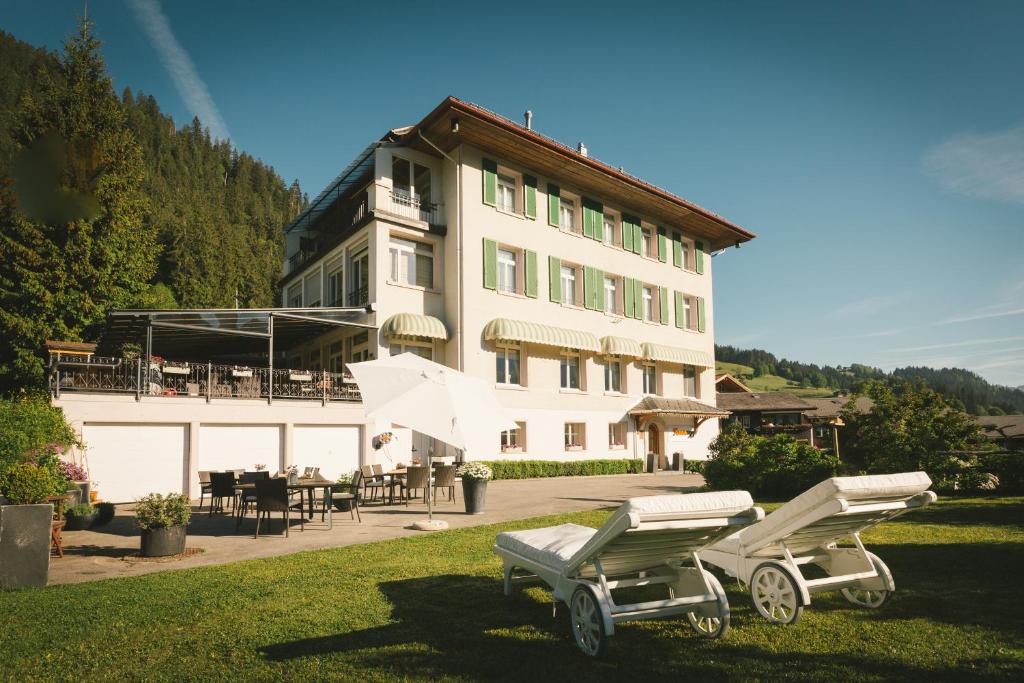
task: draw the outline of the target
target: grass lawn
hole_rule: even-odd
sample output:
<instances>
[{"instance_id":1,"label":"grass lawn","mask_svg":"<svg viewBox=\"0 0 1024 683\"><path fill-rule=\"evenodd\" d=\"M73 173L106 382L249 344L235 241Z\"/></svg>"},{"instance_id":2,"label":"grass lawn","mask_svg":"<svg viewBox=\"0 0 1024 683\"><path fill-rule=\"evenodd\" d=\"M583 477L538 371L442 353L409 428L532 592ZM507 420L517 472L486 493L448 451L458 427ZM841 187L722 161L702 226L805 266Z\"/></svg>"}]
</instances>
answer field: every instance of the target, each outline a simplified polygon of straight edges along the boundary
<instances>
[{"instance_id":1,"label":"grass lawn","mask_svg":"<svg viewBox=\"0 0 1024 683\"><path fill-rule=\"evenodd\" d=\"M1013 678L1024 681L1024 606L1021 571L1024 566L1024 498L949 499L868 533L864 539L891 567L897 584L897 595L880 611L853 608L837 594L819 595L794 627L774 627L759 617L734 580L725 581L732 609L732 629L723 640L707 641L694 635L683 619L629 623L619 627L602 661L586 660L571 638L564 606L553 620L547 592L529 587L508 600L501 594L500 561L489 551L496 531L572 521L597 526L607 517L608 511L578 513L219 566L0 594L0 680L376 680L503 679L524 681L770 679L783 677L827 680Z\"/></svg>"}]
</instances>

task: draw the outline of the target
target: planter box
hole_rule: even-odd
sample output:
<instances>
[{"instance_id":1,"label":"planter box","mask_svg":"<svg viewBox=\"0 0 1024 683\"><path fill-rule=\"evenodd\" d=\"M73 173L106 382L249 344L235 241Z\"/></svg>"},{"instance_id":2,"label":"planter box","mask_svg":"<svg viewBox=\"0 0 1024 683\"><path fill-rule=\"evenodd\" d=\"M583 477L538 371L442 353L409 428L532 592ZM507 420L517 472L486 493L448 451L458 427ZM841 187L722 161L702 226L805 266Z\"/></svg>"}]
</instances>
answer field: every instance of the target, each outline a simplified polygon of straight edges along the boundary
<instances>
[{"instance_id":1,"label":"planter box","mask_svg":"<svg viewBox=\"0 0 1024 683\"><path fill-rule=\"evenodd\" d=\"M466 512L469 514L483 514L485 511L487 480L462 478L462 483Z\"/></svg>"},{"instance_id":2,"label":"planter box","mask_svg":"<svg viewBox=\"0 0 1024 683\"><path fill-rule=\"evenodd\" d=\"M232 370L232 376L236 378L250 378L254 375L252 370L239 370L235 369L237 370Z\"/></svg>"},{"instance_id":3,"label":"planter box","mask_svg":"<svg viewBox=\"0 0 1024 683\"><path fill-rule=\"evenodd\" d=\"M307 382L312 381L312 375L304 373L291 373L289 376L290 381Z\"/></svg>"},{"instance_id":4,"label":"planter box","mask_svg":"<svg viewBox=\"0 0 1024 683\"><path fill-rule=\"evenodd\" d=\"M51 504L33 505L10 505L0 506L0 588L41 587L47 585L51 538L51 528L53 509Z\"/></svg>"},{"instance_id":5,"label":"planter box","mask_svg":"<svg viewBox=\"0 0 1024 683\"><path fill-rule=\"evenodd\" d=\"M165 374L186 375L189 373L189 368L186 366L183 367L179 366L168 366L164 365L163 371Z\"/></svg>"},{"instance_id":6,"label":"planter box","mask_svg":"<svg viewBox=\"0 0 1024 683\"><path fill-rule=\"evenodd\" d=\"M141 556L146 557L162 557L182 554L185 550L186 532L186 527L181 525L169 527L141 530Z\"/></svg>"},{"instance_id":7,"label":"planter box","mask_svg":"<svg viewBox=\"0 0 1024 683\"><path fill-rule=\"evenodd\" d=\"M92 514L83 516L73 515L65 515L65 525L64 530L69 531L73 531L86 530L92 527L95 523L100 513L94 511Z\"/></svg>"}]
</instances>

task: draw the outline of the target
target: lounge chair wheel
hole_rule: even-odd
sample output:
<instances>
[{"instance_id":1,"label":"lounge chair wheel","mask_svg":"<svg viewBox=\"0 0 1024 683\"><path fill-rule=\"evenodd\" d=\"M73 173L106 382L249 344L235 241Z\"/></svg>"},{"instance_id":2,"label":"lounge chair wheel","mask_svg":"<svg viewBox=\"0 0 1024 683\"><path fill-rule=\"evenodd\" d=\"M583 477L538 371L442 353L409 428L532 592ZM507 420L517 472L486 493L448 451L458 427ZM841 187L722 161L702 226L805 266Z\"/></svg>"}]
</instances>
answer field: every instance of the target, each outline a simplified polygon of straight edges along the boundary
<instances>
[{"instance_id":1,"label":"lounge chair wheel","mask_svg":"<svg viewBox=\"0 0 1024 683\"><path fill-rule=\"evenodd\" d=\"M754 604L758 612L771 623L786 625L794 623L801 617L803 607L800 603L795 581L789 571L779 564L770 562L760 565L752 574L750 588Z\"/></svg>"},{"instance_id":2,"label":"lounge chair wheel","mask_svg":"<svg viewBox=\"0 0 1024 683\"><path fill-rule=\"evenodd\" d=\"M687 613L687 617L692 628L699 635L710 639L719 638L729 631L730 621L730 613L727 598L723 588L717 578L712 574L705 571L707 582L718 597L718 604L720 608L720 616L716 617L702 615L692 612Z\"/></svg>"},{"instance_id":3,"label":"lounge chair wheel","mask_svg":"<svg viewBox=\"0 0 1024 683\"><path fill-rule=\"evenodd\" d=\"M867 589L856 587L840 589L843 596L851 603L857 606L875 609L881 608L889 599L892 595L892 591L883 589ZM891 577L885 564L875 555L869 552L868 556L879 576L889 576L891 585Z\"/></svg>"},{"instance_id":4,"label":"lounge chair wheel","mask_svg":"<svg viewBox=\"0 0 1024 683\"><path fill-rule=\"evenodd\" d=\"M606 639L601 611L593 592L587 586L578 586L573 593L570 603L570 618L572 631L577 644L584 653L591 657L598 657L603 653Z\"/></svg>"}]
</instances>

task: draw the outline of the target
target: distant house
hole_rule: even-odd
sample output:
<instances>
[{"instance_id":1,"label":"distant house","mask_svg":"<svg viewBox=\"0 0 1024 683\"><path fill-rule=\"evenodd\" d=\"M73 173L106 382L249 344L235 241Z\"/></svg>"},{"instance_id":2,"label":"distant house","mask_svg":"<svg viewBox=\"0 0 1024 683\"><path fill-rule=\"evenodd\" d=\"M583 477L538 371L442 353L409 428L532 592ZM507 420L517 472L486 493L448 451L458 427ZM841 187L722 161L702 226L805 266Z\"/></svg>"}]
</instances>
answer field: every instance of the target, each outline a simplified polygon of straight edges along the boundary
<instances>
[{"instance_id":1,"label":"distant house","mask_svg":"<svg viewBox=\"0 0 1024 683\"><path fill-rule=\"evenodd\" d=\"M1004 415L1002 416L979 416L975 418L980 425L984 436L999 446L1008 450L1024 451L1024 415Z\"/></svg>"},{"instance_id":2,"label":"distant house","mask_svg":"<svg viewBox=\"0 0 1024 683\"><path fill-rule=\"evenodd\" d=\"M723 393L752 392L747 386L731 375L726 373L716 375L716 392Z\"/></svg>"},{"instance_id":3,"label":"distant house","mask_svg":"<svg viewBox=\"0 0 1024 683\"><path fill-rule=\"evenodd\" d=\"M804 413L814 408L810 403L786 392L753 392L748 391L725 391L717 394L717 406L732 413L726 421L737 421L751 432L762 434L789 433L801 440L812 441L811 423L805 418Z\"/></svg>"},{"instance_id":4,"label":"distant house","mask_svg":"<svg viewBox=\"0 0 1024 683\"><path fill-rule=\"evenodd\" d=\"M840 415L842 411L850 401L850 397L841 396L826 398L810 398L804 400L813 406L812 410L806 412L805 416L813 424L814 444L820 448L831 448L837 455L839 450L838 435L839 429L845 425ZM873 406L873 401L866 397L855 397L854 406L857 411L862 414L869 412Z\"/></svg>"}]
</instances>

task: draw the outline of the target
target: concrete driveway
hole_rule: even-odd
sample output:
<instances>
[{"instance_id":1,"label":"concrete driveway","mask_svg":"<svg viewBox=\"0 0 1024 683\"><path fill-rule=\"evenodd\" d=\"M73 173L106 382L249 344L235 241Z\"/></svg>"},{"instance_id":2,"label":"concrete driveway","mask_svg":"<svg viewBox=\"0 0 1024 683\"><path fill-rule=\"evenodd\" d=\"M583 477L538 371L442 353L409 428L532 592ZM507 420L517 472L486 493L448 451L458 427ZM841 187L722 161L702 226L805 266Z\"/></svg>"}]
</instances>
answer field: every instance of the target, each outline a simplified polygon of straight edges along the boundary
<instances>
[{"instance_id":1,"label":"concrete driveway","mask_svg":"<svg viewBox=\"0 0 1024 683\"><path fill-rule=\"evenodd\" d=\"M203 551L188 557L164 561L138 561L139 531L135 526L132 505L119 506L116 517L107 525L94 530L64 532L65 557L50 559L49 584L73 583L224 563L369 542L426 533L407 528L412 522L426 518L426 505L421 503L408 505L363 505L361 525L352 521L348 513L334 512L332 529L321 523L318 513L302 532L294 521L288 539L282 534L280 514L272 514L269 529L263 521L260 538L254 539L255 518L250 513L238 530L233 516L194 512L188 531L187 547ZM466 515L461 490L457 490L458 502L454 504L441 500L435 507L435 516L445 520L454 528L489 524L525 518L619 505L629 497L692 491L703 485L703 478L692 474L661 473L657 475L624 475L493 481L488 484L486 514Z\"/></svg>"}]
</instances>

